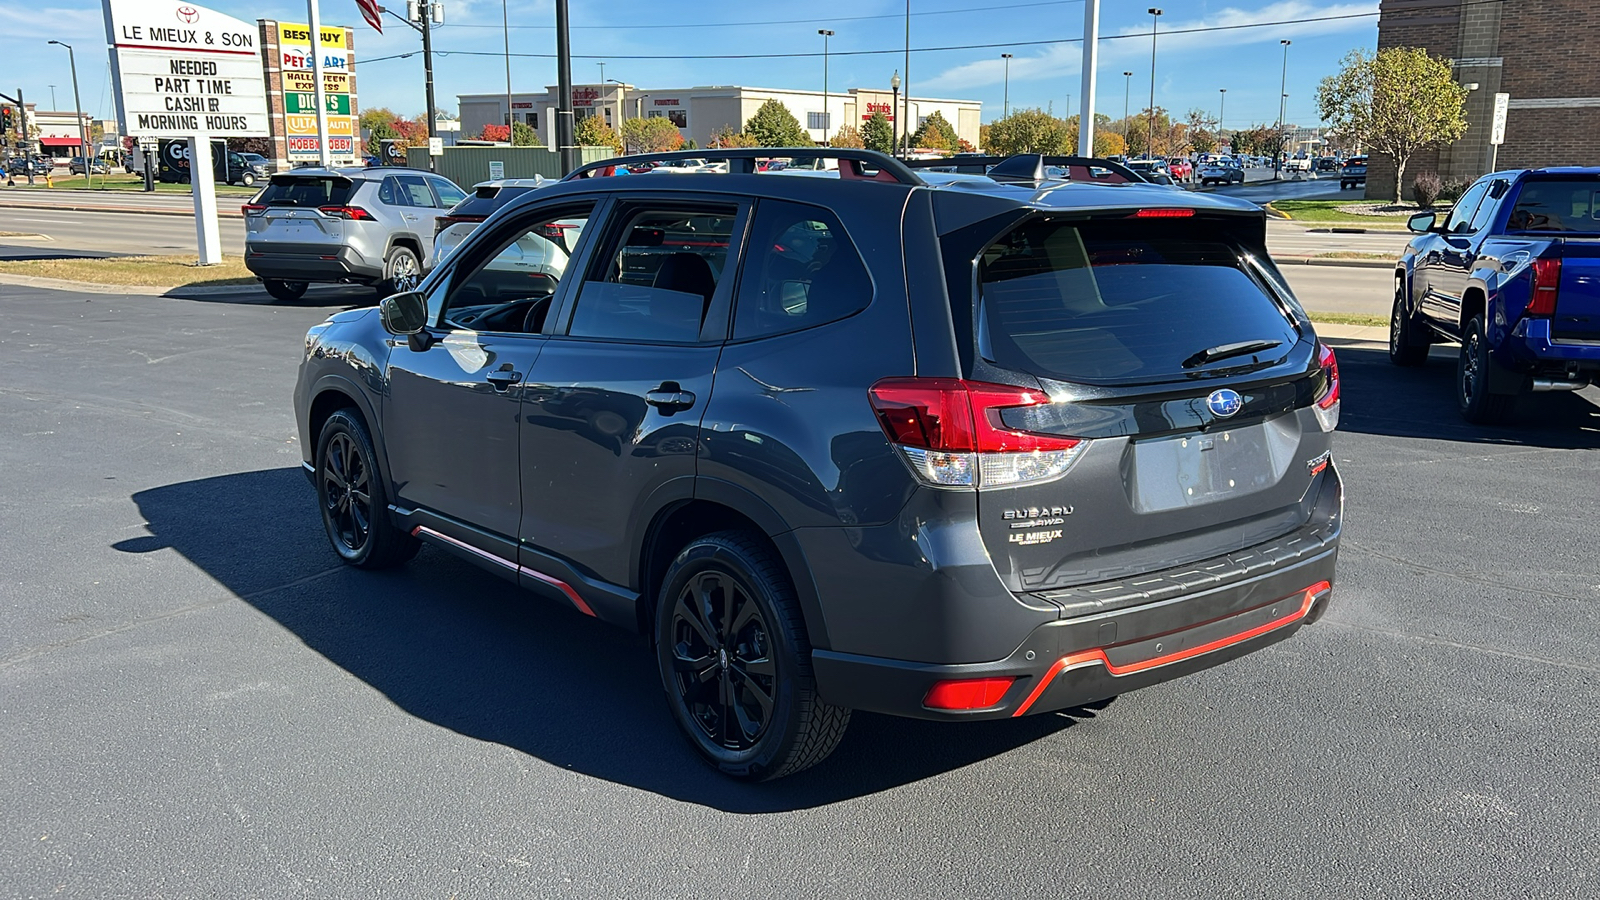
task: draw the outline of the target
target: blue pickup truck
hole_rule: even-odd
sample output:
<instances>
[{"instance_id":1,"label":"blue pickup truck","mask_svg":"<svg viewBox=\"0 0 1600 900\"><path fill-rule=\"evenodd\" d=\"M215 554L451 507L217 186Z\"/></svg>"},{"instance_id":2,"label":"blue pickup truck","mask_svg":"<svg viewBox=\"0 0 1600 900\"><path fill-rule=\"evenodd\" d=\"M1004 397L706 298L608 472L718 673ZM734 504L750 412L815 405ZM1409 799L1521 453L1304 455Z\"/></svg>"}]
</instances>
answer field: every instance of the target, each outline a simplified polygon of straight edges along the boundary
<instances>
[{"instance_id":1,"label":"blue pickup truck","mask_svg":"<svg viewBox=\"0 0 1600 900\"><path fill-rule=\"evenodd\" d=\"M1600 167L1499 171L1478 179L1439 223L1436 212L1418 213L1407 224L1416 233L1398 262L1390 329L1390 358L1396 365L1413 366L1425 362L1431 342L1459 342L1456 394L1461 414L1470 422L1493 425L1509 418L1519 395L1539 391L1578 390L1600 379Z\"/></svg>"}]
</instances>

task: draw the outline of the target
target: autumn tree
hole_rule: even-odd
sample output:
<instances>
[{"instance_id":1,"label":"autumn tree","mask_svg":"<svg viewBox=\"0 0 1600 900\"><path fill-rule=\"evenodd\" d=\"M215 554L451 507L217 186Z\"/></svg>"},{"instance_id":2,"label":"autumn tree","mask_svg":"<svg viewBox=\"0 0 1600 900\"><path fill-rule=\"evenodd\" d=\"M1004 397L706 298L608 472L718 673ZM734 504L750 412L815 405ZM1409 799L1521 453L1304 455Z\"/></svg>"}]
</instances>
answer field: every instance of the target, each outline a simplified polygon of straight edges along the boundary
<instances>
[{"instance_id":1,"label":"autumn tree","mask_svg":"<svg viewBox=\"0 0 1600 900\"><path fill-rule=\"evenodd\" d=\"M743 133L756 141L755 145L763 147L814 147L815 142L785 105L775 99L768 99L745 124Z\"/></svg>"},{"instance_id":2,"label":"autumn tree","mask_svg":"<svg viewBox=\"0 0 1600 900\"><path fill-rule=\"evenodd\" d=\"M625 120L622 124L621 133L622 141L628 153L644 153L665 152L680 149L683 144L683 138L677 127L668 119L662 116Z\"/></svg>"},{"instance_id":3,"label":"autumn tree","mask_svg":"<svg viewBox=\"0 0 1600 900\"><path fill-rule=\"evenodd\" d=\"M876 112L861 126L860 135L866 149L887 153L892 153L894 149L895 133L893 126L882 112Z\"/></svg>"},{"instance_id":4,"label":"autumn tree","mask_svg":"<svg viewBox=\"0 0 1600 900\"><path fill-rule=\"evenodd\" d=\"M939 111L933 111L916 130L911 137L911 146L942 151L954 151L958 146L960 139L953 125L946 120Z\"/></svg>"},{"instance_id":5,"label":"autumn tree","mask_svg":"<svg viewBox=\"0 0 1600 900\"><path fill-rule=\"evenodd\" d=\"M1217 131L1217 120L1206 111L1198 108L1191 108L1186 115L1187 134L1189 147L1193 152L1202 154L1214 151L1219 145L1219 137Z\"/></svg>"},{"instance_id":6,"label":"autumn tree","mask_svg":"<svg viewBox=\"0 0 1600 900\"><path fill-rule=\"evenodd\" d=\"M724 125L712 131L712 134L706 148L713 149L746 148L759 146L754 137L734 130L731 125Z\"/></svg>"},{"instance_id":7,"label":"autumn tree","mask_svg":"<svg viewBox=\"0 0 1600 900\"><path fill-rule=\"evenodd\" d=\"M591 146L608 147L618 154L622 153L621 141L616 132L608 125L600 115L590 115L578 120L574 132L574 142L580 146Z\"/></svg>"},{"instance_id":8,"label":"autumn tree","mask_svg":"<svg viewBox=\"0 0 1600 900\"><path fill-rule=\"evenodd\" d=\"M1450 59L1432 57L1422 48L1388 47L1372 55L1362 49L1352 50L1342 61L1339 72L1322 80L1316 96L1321 117L1347 139L1393 160L1395 167L1393 194L1397 202L1401 199L1406 165L1417 151L1458 140L1466 131L1465 101L1469 91L1453 79Z\"/></svg>"},{"instance_id":9,"label":"autumn tree","mask_svg":"<svg viewBox=\"0 0 1600 900\"><path fill-rule=\"evenodd\" d=\"M830 138L829 145L836 148L853 148L858 149L866 147L860 131L855 126L847 124L838 129Z\"/></svg>"},{"instance_id":10,"label":"autumn tree","mask_svg":"<svg viewBox=\"0 0 1600 900\"><path fill-rule=\"evenodd\" d=\"M992 155L1005 156L1026 153L1059 154L1067 150L1069 134L1066 123L1040 108L1015 110L1011 115L994 121L990 125L986 148Z\"/></svg>"},{"instance_id":11,"label":"autumn tree","mask_svg":"<svg viewBox=\"0 0 1600 900\"><path fill-rule=\"evenodd\" d=\"M543 146L538 137L536 130L531 126L522 122L515 122L512 127L511 142L513 146L519 146L538 147Z\"/></svg>"}]
</instances>

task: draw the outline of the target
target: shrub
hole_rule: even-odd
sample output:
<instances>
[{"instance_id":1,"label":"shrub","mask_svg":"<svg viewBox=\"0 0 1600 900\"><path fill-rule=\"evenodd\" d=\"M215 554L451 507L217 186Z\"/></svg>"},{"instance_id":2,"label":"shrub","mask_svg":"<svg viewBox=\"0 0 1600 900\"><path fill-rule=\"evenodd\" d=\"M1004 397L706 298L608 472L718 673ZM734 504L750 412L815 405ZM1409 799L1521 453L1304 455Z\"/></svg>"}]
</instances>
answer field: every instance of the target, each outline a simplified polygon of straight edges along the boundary
<instances>
[{"instance_id":1,"label":"shrub","mask_svg":"<svg viewBox=\"0 0 1600 900\"><path fill-rule=\"evenodd\" d=\"M1438 196L1439 202L1455 203L1470 185L1469 181L1451 178L1443 180L1441 189Z\"/></svg>"},{"instance_id":2,"label":"shrub","mask_svg":"<svg viewBox=\"0 0 1600 900\"><path fill-rule=\"evenodd\" d=\"M844 125L832 135L829 142L830 146L837 148L864 148L865 144L859 131L854 125Z\"/></svg>"},{"instance_id":3,"label":"shrub","mask_svg":"<svg viewBox=\"0 0 1600 900\"><path fill-rule=\"evenodd\" d=\"M1413 180L1413 196L1419 208L1426 209L1431 209L1439 199L1443 186L1438 174L1431 172L1419 172Z\"/></svg>"},{"instance_id":4,"label":"shrub","mask_svg":"<svg viewBox=\"0 0 1600 900\"><path fill-rule=\"evenodd\" d=\"M866 149L887 153L892 153L894 149L895 138L893 126L882 112L874 112L870 118L861 126L859 133Z\"/></svg>"}]
</instances>

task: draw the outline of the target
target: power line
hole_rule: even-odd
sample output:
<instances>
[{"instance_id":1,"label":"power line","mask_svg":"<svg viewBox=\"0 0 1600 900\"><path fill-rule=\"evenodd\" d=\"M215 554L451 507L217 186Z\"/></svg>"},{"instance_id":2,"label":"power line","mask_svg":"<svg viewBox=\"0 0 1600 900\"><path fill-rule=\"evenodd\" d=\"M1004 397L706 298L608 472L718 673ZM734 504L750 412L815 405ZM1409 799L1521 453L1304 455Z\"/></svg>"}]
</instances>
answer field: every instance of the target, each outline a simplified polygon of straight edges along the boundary
<instances>
[{"instance_id":1,"label":"power line","mask_svg":"<svg viewBox=\"0 0 1600 900\"><path fill-rule=\"evenodd\" d=\"M888 19L903 21L904 13L887 14L805 19L740 22L635 24L580 26L569 26L573 30L639 30L728 28L823 24L842 22ZM977 12L1008 11L1025 8L1081 4L1085 0L1042 0L1037 2L914 12L912 17L933 16ZM458 23L451 27L468 28L502 29L502 25ZM516 25L511 29L554 30L554 25Z\"/></svg>"}]
</instances>

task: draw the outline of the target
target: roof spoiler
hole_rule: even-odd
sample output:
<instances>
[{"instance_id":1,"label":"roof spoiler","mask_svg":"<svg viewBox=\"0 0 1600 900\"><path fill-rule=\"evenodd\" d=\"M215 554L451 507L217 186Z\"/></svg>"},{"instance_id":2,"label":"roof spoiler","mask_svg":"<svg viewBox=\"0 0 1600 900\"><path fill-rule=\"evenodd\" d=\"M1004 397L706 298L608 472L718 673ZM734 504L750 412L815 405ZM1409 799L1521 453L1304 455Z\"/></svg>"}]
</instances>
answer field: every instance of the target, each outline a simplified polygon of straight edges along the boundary
<instances>
[{"instance_id":1,"label":"roof spoiler","mask_svg":"<svg viewBox=\"0 0 1600 900\"><path fill-rule=\"evenodd\" d=\"M921 185L926 183L903 162L880 152L865 149L820 147L703 149L631 155L585 164L564 177L563 181L611 175L618 166L633 166L679 159L699 159L729 162L729 174L755 174L757 160L800 157L836 159L841 162L839 169L841 179L891 182L908 185Z\"/></svg>"},{"instance_id":2,"label":"roof spoiler","mask_svg":"<svg viewBox=\"0 0 1600 900\"><path fill-rule=\"evenodd\" d=\"M983 175L998 181L1010 183L1035 183L1051 179L1046 167L1067 169L1070 180L1097 183L1147 183L1147 179L1125 166L1107 159L1089 157L1034 154L1020 154L1006 157L978 155L908 161L904 164L913 169L933 169L958 173ZM1104 176L1095 174L1096 169L1110 174Z\"/></svg>"}]
</instances>

